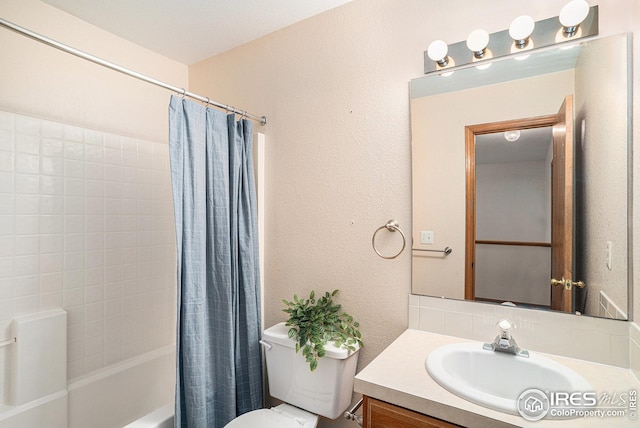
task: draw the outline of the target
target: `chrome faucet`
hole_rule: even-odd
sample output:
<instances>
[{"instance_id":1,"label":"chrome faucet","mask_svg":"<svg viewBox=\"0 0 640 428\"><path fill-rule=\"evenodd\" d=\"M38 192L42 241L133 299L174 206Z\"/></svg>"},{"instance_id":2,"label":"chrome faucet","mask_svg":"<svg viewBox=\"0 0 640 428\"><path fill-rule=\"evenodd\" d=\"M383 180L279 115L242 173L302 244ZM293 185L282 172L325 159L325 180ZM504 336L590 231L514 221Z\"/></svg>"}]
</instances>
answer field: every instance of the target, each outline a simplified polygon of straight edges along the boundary
<instances>
[{"instance_id":1,"label":"chrome faucet","mask_svg":"<svg viewBox=\"0 0 640 428\"><path fill-rule=\"evenodd\" d=\"M509 331L515 327L510 321L505 319L497 323L499 333L492 343L486 343L483 345L483 349L492 351L508 353L518 356L529 358L529 352L525 350L520 349Z\"/></svg>"}]
</instances>

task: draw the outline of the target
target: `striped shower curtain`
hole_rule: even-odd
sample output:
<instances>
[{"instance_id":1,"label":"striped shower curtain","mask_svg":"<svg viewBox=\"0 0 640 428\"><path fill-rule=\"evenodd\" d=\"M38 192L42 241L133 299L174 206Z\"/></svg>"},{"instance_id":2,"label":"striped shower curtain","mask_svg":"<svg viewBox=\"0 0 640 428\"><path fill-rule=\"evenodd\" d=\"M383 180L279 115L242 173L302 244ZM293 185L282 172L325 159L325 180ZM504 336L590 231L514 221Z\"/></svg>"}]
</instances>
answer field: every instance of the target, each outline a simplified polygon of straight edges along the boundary
<instances>
[{"instance_id":1,"label":"striped shower curtain","mask_svg":"<svg viewBox=\"0 0 640 428\"><path fill-rule=\"evenodd\" d=\"M238 415L262 407L262 379L260 339L260 297L257 220L252 154L252 124L247 120L236 121L234 116L173 95L169 105L170 125L169 141L177 243L177 365L175 427L203 428L222 427Z\"/></svg>"}]
</instances>

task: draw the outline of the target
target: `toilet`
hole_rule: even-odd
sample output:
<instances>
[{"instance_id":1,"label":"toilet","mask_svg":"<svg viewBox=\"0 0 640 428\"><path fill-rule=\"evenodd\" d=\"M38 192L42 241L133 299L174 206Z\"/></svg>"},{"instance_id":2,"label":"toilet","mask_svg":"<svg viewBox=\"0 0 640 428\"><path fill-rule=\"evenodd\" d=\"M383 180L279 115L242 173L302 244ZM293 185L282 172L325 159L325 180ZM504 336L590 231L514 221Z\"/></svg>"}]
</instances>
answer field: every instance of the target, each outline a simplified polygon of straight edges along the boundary
<instances>
[{"instance_id":1,"label":"toilet","mask_svg":"<svg viewBox=\"0 0 640 428\"><path fill-rule=\"evenodd\" d=\"M326 355L320 359L316 370L311 372L308 364L300 352L295 354L295 341L288 337L289 327L283 322L264 330L261 342L265 351L269 390L271 396L285 402L271 409L261 409L243 414L231 421L225 428L251 428L255 427L272 428L316 428L320 416L335 419L342 415L350 404L352 395L354 378L357 364L358 350L352 351L329 344L325 345Z\"/></svg>"}]
</instances>

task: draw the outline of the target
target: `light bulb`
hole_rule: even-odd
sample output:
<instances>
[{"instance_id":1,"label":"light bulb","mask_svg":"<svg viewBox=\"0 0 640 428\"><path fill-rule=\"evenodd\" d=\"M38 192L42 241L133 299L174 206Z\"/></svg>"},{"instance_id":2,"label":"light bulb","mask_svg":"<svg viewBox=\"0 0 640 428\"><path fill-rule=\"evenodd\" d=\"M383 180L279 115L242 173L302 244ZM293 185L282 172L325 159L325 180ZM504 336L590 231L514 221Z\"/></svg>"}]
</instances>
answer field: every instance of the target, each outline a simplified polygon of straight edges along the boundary
<instances>
[{"instance_id":1,"label":"light bulb","mask_svg":"<svg viewBox=\"0 0 640 428\"><path fill-rule=\"evenodd\" d=\"M512 130L504 132L504 137L507 141L512 142L513 142L517 141L520 137L520 131L518 130Z\"/></svg>"},{"instance_id":2,"label":"light bulb","mask_svg":"<svg viewBox=\"0 0 640 428\"><path fill-rule=\"evenodd\" d=\"M589 5L586 0L572 0L563 7L560 13L559 18L561 25L564 27L563 32L566 37L572 37L576 32L579 26L589 14Z\"/></svg>"},{"instance_id":3,"label":"light bulb","mask_svg":"<svg viewBox=\"0 0 640 428\"><path fill-rule=\"evenodd\" d=\"M444 41L440 40L434 40L429 46L427 52L428 56L432 61L436 62L439 66L444 67L448 64L449 60L447 56L448 50L448 46Z\"/></svg>"},{"instance_id":4,"label":"light bulb","mask_svg":"<svg viewBox=\"0 0 640 428\"><path fill-rule=\"evenodd\" d=\"M526 15L522 15L515 19L511 24L509 28L509 33L511 38L514 39L517 48L521 49L527 46L530 37L535 27L535 23L532 17Z\"/></svg>"},{"instance_id":5,"label":"light bulb","mask_svg":"<svg viewBox=\"0 0 640 428\"><path fill-rule=\"evenodd\" d=\"M473 53L475 58L483 58L485 51L489 41L489 34L485 30L479 29L471 32L468 37L466 42L467 46Z\"/></svg>"}]
</instances>

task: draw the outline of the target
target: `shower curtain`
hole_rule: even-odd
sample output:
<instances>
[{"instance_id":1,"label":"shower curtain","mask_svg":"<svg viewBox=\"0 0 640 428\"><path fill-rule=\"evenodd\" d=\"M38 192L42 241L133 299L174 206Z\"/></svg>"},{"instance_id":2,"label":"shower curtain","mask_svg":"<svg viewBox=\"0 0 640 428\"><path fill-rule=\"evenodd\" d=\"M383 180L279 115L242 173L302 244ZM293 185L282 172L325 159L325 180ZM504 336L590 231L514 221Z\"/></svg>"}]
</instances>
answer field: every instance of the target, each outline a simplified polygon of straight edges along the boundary
<instances>
[{"instance_id":1,"label":"shower curtain","mask_svg":"<svg viewBox=\"0 0 640 428\"><path fill-rule=\"evenodd\" d=\"M236 121L236 117L172 95L169 108L170 118L169 145L176 228L178 296L177 331L177 366L175 427L203 428L222 427L238 415L262 407L262 377L260 340L260 291L255 188L254 184L252 154L252 124L247 120Z\"/></svg>"}]
</instances>

